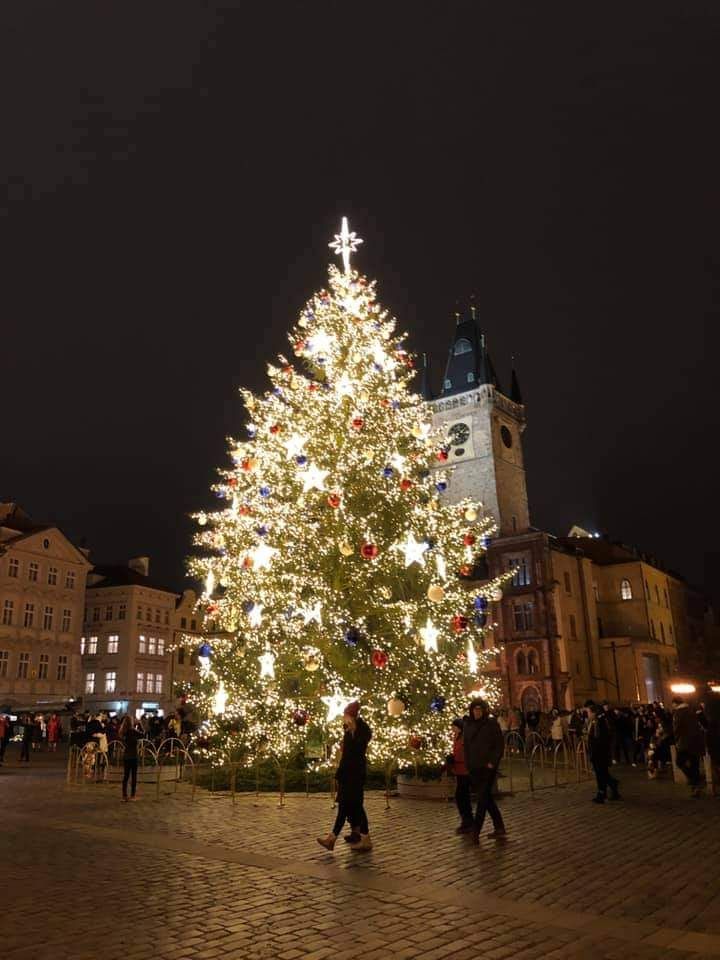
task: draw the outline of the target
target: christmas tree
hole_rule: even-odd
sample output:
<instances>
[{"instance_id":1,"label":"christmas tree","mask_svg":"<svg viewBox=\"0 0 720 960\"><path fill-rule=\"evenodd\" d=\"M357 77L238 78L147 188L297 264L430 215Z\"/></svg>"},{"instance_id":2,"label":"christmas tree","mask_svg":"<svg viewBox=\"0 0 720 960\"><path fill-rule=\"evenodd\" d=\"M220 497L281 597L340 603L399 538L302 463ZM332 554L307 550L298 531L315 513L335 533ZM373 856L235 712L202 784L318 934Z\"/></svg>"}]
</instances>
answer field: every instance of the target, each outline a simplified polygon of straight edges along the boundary
<instances>
[{"instance_id":1,"label":"christmas tree","mask_svg":"<svg viewBox=\"0 0 720 960\"><path fill-rule=\"evenodd\" d=\"M282 763L311 740L337 741L344 705L357 698L374 732L369 756L377 763L437 762L446 754L450 719L464 712L469 692L482 689L491 700L497 696L496 684L480 672L497 656L488 633L491 600L498 600L499 580L473 589L472 574L493 526L478 504L466 501L449 505L442 499L447 487L445 438L432 431L429 407L412 391L413 361L391 319L375 299L375 286L350 267L350 256L360 242L344 223L332 245L343 257L343 270L330 266L329 288L311 298L289 336L295 363L282 356L268 368L271 387L262 397L241 390L248 415L246 440L230 440L231 468L222 471L214 492L227 502L222 511L197 515L201 529L196 538L206 555L191 562L191 570L206 585L200 603L213 640L201 649L201 688L196 698L209 714L207 733L208 753L217 760L232 750L250 763L265 755Z\"/></svg>"}]
</instances>

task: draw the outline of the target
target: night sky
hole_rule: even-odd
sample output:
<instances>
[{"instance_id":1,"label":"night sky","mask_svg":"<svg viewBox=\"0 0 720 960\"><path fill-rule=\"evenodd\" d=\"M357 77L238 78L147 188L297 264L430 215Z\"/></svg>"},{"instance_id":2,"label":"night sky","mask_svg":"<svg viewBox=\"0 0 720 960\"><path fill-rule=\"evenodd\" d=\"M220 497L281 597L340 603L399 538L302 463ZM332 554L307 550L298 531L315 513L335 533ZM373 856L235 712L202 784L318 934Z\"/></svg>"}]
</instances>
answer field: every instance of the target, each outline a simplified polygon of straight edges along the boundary
<instances>
[{"instance_id":1,"label":"night sky","mask_svg":"<svg viewBox=\"0 0 720 960\"><path fill-rule=\"evenodd\" d=\"M264 388L266 362L287 347L286 332L307 297L325 284L329 241L344 213L365 241L356 264L378 283L379 297L410 334L411 348L430 352L438 389L453 328L455 303L475 294L495 367L506 382L514 353L527 408L526 450L532 523L562 536L575 521L652 553L696 582L703 578L703 555L720 541L715 460L718 437L717 339L720 244L720 11L716 3L436 3L147 3L23 1L0 6L0 219L1 391L0 497L18 500L35 518L55 521L74 539L86 538L96 563L149 553L156 578L179 585L192 538L188 512L216 503L209 493L216 466L226 463L225 436L243 434L238 387Z\"/></svg>"}]
</instances>

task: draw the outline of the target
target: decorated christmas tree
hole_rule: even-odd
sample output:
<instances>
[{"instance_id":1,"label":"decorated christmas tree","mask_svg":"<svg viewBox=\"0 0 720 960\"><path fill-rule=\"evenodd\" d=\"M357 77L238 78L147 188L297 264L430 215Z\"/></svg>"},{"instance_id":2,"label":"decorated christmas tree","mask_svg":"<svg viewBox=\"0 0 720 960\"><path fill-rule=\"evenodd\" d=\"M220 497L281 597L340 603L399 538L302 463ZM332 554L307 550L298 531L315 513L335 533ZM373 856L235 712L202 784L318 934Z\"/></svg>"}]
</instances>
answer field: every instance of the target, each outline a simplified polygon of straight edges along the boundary
<instances>
[{"instance_id":1,"label":"decorated christmas tree","mask_svg":"<svg viewBox=\"0 0 720 960\"><path fill-rule=\"evenodd\" d=\"M195 698L208 714L206 749L216 759L238 752L249 764L266 755L282 763L310 741L337 741L344 705L356 698L374 732L369 756L378 763L437 762L447 751L449 724L466 707L468 692L482 689L491 700L497 695L496 683L481 673L496 656L489 624L492 599L498 599L500 580L473 587L473 572L493 526L478 503L446 503L446 438L433 431L428 407L412 389L413 361L391 319L375 299L375 286L350 267L350 256L360 242L344 221L332 247L343 256L343 270L330 266L329 287L311 298L289 336L294 362L283 357L268 367L270 387L262 397L243 390L247 438L230 441L231 468L222 470L214 492L226 502L219 512L200 514L197 539L205 555L190 562L193 573L206 584L200 604L213 640L200 649L202 681Z\"/></svg>"}]
</instances>

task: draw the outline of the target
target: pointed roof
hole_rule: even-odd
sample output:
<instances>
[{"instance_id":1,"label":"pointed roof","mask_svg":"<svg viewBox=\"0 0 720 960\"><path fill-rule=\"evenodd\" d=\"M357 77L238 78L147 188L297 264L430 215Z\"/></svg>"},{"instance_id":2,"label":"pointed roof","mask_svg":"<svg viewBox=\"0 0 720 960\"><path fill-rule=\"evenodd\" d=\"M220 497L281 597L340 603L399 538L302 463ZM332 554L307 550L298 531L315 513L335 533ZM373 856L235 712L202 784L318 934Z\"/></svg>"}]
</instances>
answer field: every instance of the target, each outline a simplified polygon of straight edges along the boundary
<instances>
[{"instance_id":1,"label":"pointed roof","mask_svg":"<svg viewBox=\"0 0 720 960\"><path fill-rule=\"evenodd\" d=\"M485 338L479 326L476 307L473 303L464 315L459 312L455 314L456 326L443 381L441 396L448 396L467 391L484 384L491 384L501 391L501 388L485 342Z\"/></svg>"},{"instance_id":2,"label":"pointed roof","mask_svg":"<svg viewBox=\"0 0 720 960\"><path fill-rule=\"evenodd\" d=\"M511 378L511 382L510 399L515 403L519 405L523 404L522 394L520 389L515 367L513 363Z\"/></svg>"}]
</instances>

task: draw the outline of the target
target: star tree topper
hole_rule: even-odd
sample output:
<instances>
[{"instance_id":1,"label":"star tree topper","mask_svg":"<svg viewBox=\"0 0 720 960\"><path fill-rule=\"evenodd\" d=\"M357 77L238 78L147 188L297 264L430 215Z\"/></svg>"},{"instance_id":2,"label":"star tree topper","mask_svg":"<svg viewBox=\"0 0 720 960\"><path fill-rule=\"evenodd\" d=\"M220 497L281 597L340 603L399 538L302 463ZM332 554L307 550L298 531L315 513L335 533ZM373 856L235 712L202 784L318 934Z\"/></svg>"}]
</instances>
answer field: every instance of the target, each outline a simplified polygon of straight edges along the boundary
<instances>
[{"instance_id":1,"label":"star tree topper","mask_svg":"<svg viewBox=\"0 0 720 960\"><path fill-rule=\"evenodd\" d=\"M345 275L350 275L350 256L363 241L355 232L350 232L347 217L343 217L341 224L341 232L334 236L334 240L328 245L337 254L342 256Z\"/></svg>"}]
</instances>

